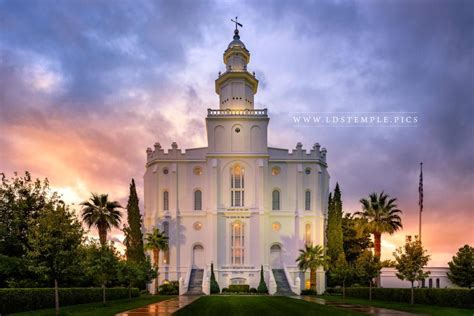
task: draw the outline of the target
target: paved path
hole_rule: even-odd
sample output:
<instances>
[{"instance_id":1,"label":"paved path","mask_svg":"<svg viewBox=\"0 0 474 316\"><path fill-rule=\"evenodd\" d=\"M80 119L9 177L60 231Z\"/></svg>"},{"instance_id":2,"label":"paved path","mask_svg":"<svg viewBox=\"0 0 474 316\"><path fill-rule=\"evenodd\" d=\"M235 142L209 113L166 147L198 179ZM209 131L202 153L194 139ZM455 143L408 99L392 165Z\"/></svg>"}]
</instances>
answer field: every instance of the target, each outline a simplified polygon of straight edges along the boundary
<instances>
[{"instance_id":1,"label":"paved path","mask_svg":"<svg viewBox=\"0 0 474 316\"><path fill-rule=\"evenodd\" d=\"M293 296L293 298L315 303L334 307L338 308L347 309L358 312L370 315L385 316L411 316L415 315L420 316L420 314L415 314L402 311L388 309L369 306L351 304L347 303L333 301L329 301L324 299L312 296Z\"/></svg>"},{"instance_id":2,"label":"paved path","mask_svg":"<svg viewBox=\"0 0 474 316\"><path fill-rule=\"evenodd\" d=\"M198 296L179 296L179 297L163 301L158 302L153 304L121 313L115 316L169 316L179 309L191 303L200 297Z\"/></svg>"}]
</instances>

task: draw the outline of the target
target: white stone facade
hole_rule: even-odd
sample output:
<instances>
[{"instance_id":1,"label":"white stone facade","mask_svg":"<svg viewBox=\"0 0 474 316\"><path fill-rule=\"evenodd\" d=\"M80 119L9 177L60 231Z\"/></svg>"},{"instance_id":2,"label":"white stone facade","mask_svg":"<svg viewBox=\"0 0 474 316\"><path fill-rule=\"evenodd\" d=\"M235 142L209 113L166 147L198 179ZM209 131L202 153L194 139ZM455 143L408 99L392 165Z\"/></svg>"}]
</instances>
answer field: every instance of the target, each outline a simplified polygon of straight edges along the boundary
<instances>
[{"instance_id":1,"label":"white stone facade","mask_svg":"<svg viewBox=\"0 0 474 316\"><path fill-rule=\"evenodd\" d=\"M450 271L448 267L427 267L423 269L426 272L430 272L430 275L422 282L415 281L414 285L415 287L434 288L448 288L455 287L446 274ZM399 279L396 275L397 272L395 268L383 268L381 272L381 287L388 288L411 288L411 282Z\"/></svg>"},{"instance_id":2,"label":"white stone facade","mask_svg":"<svg viewBox=\"0 0 474 316\"><path fill-rule=\"evenodd\" d=\"M161 253L159 265L159 282L182 279L182 283L186 286L192 268L203 268L208 277L210 264L214 262L214 271L221 289L233 283L243 283L257 288L260 277L260 268L262 264L266 281L271 293L274 281L271 268L283 268L290 284L295 292L307 286L295 263L299 248L303 248L306 241L324 246L329 186L329 175L327 171L326 150L316 143L309 151L304 150L299 142L292 151L267 146L267 133L269 120L267 109L254 109L254 95L257 91L258 79L246 69L251 56L236 31L235 35L224 54L225 71L216 79L216 91L219 96L219 109L209 109L206 121L208 147L188 149L183 151L174 143L166 153L158 142L153 149L147 148L146 171L144 177L145 199L144 228L147 233L156 226L168 234L170 247L168 254ZM325 274L322 270L317 273L317 289L321 294L325 288ZM204 279L203 292L208 291Z\"/></svg>"}]
</instances>

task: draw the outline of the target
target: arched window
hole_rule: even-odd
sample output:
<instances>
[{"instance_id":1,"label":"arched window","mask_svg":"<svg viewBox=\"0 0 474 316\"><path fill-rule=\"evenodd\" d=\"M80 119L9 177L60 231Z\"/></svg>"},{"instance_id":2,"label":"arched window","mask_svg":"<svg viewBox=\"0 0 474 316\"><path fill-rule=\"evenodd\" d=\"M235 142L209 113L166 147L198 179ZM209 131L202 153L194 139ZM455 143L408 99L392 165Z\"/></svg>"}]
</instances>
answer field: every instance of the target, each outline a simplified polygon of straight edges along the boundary
<instances>
[{"instance_id":1,"label":"arched window","mask_svg":"<svg viewBox=\"0 0 474 316\"><path fill-rule=\"evenodd\" d=\"M169 238L169 223L167 222L163 222L163 234ZM163 252L163 263L165 264L169 264L169 250L167 250Z\"/></svg>"},{"instance_id":2,"label":"arched window","mask_svg":"<svg viewBox=\"0 0 474 316\"><path fill-rule=\"evenodd\" d=\"M433 286L433 282L431 278L429 280L429 288L432 288Z\"/></svg>"},{"instance_id":3,"label":"arched window","mask_svg":"<svg viewBox=\"0 0 474 316\"><path fill-rule=\"evenodd\" d=\"M244 224L238 221L232 224L231 231L231 265L243 265L244 263L245 246L244 229Z\"/></svg>"},{"instance_id":4,"label":"arched window","mask_svg":"<svg viewBox=\"0 0 474 316\"><path fill-rule=\"evenodd\" d=\"M244 206L244 168L237 164L231 168L231 207L239 207Z\"/></svg>"},{"instance_id":5,"label":"arched window","mask_svg":"<svg viewBox=\"0 0 474 316\"><path fill-rule=\"evenodd\" d=\"M200 190L196 190L194 193L194 210L202 210L202 192Z\"/></svg>"},{"instance_id":6,"label":"arched window","mask_svg":"<svg viewBox=\"0 0 474 316\"><path fill-rule=\"evenodd\" d=\"M307 245L310 245L312 243L311 232L311 224L307 223L305 227L305 241Z\"/></svg>"},{"instance_id":7,"label":"arched window","mask_svg":"<svg viewBox=\"0 0 474 316\"><path fill-rule=\"evenodd\" d=\"M440 280L438 277L436 280L436 288L440 288Z\"/></svg>"},{"instance_id":8,"label":"arched window","mask_svg":"<svg viewBox=\"0 0 474 316\"><path fill-rule=\"evenodd\" d=\"M305 192L305 210L311 210L311 191L307 190Z\"/></svg>"},{"instance_id":9,"label":"arched window","mask_svg":"<svg viewBox=\"0 0 474 316\"><path fill-rule=\"evenodd\" d=\"M169 211L169 195L168 191L164 191L163 194L163 210L167 211L168 209Z\"/></svg>"},{"instance_id":10,"label":"arched window","mask_svg":"<svg viewBox=\"0 0 474 316\"><path fill-rule=\"evenodd\" d=\"M278 190L274 190L272 193L272 210L280 210L280 192Z\"/></svg>"}]
</instances>

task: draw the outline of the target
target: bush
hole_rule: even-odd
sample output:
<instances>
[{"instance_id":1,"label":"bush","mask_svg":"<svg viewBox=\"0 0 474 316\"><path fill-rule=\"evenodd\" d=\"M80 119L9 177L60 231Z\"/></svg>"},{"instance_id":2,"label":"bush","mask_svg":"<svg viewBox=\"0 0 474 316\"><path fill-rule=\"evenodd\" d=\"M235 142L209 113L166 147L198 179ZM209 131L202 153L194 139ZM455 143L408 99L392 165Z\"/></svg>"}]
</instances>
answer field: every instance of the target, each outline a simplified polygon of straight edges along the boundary
<instances>
[{"instance_id":1,"label":"bush","mask_svg":"<svg viewBox=\"0 0 474 316\"><path fill-rule=\"evenodd\" d=\"M317 295L317 292L311 289L306 289L301 291L301 295Z\"/></svg>"},{"instance_id":2,"label":"bush","mask_svg":"<svg viewBox=\"0 0 474 316\"><path fill-rule=\"evenodd\" d=\"M255 288L250 288L249 292L253 294L259 293L258 292L256 288Z\"/></svg>"},{"instance_id":3,"label":"bush","mask_svg":"<svg viewBox=\"0 0 474 316\"><path fill-rule=\"evenodd\" d=\"M217 281L216 280L213 267L213 263L211 263L211 269L210 286L210 294L216 294L220 293L220 289Z\"/></svg>"},{"instance_id":4,"label":"bush","mask_svg":"<svg viewBox=\"0 0 474 316\"><path fill-rule=\"evenodd\" d=\"M257 289L259 293L268 294L268 289L265 280L264 281L263 265L261 265L260 277L260 281Z\"/></svg>"},{"instance_id":5,"label":"bush","mask_svg":"<svg viewBox=\"0 0 474 316\"><path fill-rule=\"evenodd\" d=\"M249 292L249 285L241 284L237 284L239 285L234 284L229 286L229 291L232 292L238 293L241 292Z\"/></svg>"},{"instance_id":6,"label":"bush","mask_svg":"<svg viewBox=\"0 0 474 316\"><path fill-rule=\"evenodd\" d=\"M54 299L54 288L2 288L0 291L0 314L3 314L49 308L54 308L55 304ZM59 288L59 302L61 306L98 302L102 301L102 288ZM111 300L128 298L128 288L106 288L106 296L107 300ZM140 294L138 288L132 288L132 297L136 297Z\"/></svg>"},{"instance_id":7,"label":"bush","mask_svg":"<svg viewBox=\"0 0 474 316\"><path fill-rule=\"evenodd\" d=\"M226 293L230 292L229 289L230 288L223 288L222 291L222 293Z\"/></svg>"},{"instance_id":8,"label":"bush","mask_svg":"<svg viewBox=\"0 0 474 316\"><path fill-rule=\"evenodd\" d=\"M474 289L452 289L416 288L414 290L415 304L421 304L456 307L463 308L469 308L474 307ZM372 296L374 300L381 300L399 302L410 302L410 288L372 288ZM365 299L369 297L369 288L346 288L346 296Z\"/></svg>"},{"instance_id":9,"label":"bush","mask_svg":"<svg viewBox=\"0 0 474 316\"><path fill-rule=\"evenodd\" d=\"M342 295L342 289L340 288L326 288L325 294L330 295Z\"/></svg>"},{"instance_id":10,"label":"bush","mask_svg":"<svg viewBox=\"0 0 474 316\"><path fill-rule=\"evenodd\" d=\"M178 281L172 281L166 284L163 284L159 286L159 294L162 295L179 295L179 285Z\"/></svg>"}]
</instances>

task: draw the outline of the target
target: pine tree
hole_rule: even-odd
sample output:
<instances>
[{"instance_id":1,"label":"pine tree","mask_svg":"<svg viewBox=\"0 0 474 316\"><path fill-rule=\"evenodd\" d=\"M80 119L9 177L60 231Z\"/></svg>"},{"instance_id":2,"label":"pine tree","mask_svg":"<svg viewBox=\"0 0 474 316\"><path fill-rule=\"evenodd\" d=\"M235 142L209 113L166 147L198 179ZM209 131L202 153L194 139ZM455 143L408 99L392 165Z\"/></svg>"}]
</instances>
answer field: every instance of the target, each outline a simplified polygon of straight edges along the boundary
<instances>
[{"instance_id":1,"label":"pine tree","mask_svg":"<svg viewBox=\"0 0 474 316\"><path fill-rule=\"evenodd\" d=\"M133 178L130 185L130 190L129 199L127 205L128 227L124 228L126 232L126 241L125 243L127 247L126 253L127 259L137 263L145 262L145 257L143 239L143 235L141 230L141 226L142 222L141 217L139 206L139 201L134 180Z\"/></svg>"},{"instance_id":2,"label":"pine tree","mask_svg":"<svg viewBox=\"0 0 474 316\"><path fill-rule=\"evenodd\" d=\"M464 245L464 247L460 248L455 256L453 256L452 261L448 263L450 270L448 277L453 283L462 287L466 287L470 288L474 286L474 248L468 245Z\"/></svg>"},{"instance_id":3,"label":"pine tree","mask_svg":"<svg viewBox=\"0 0 474 316\"><path fill-rule=\"evenodd\" d=\"M220 289L215 277L213 266L213 263L211 263L211 269L210 286L210 293L213 294L218 294L220 293Z\"/></svg>"},{"instance_id":4,"label":"pine tree","mask_svg":"<svg viewBox=\"0 0 474 316\"><path fill-rule=\"evenodd\" d=\"M329 199L328 212L327 241L327 253L330 258L333 265L338 258L340 254L344 252L343 245L342 220L342 198L340 188L337 182L334 192L333 197L330 193Z\"/></svg>"}]
</instances>

